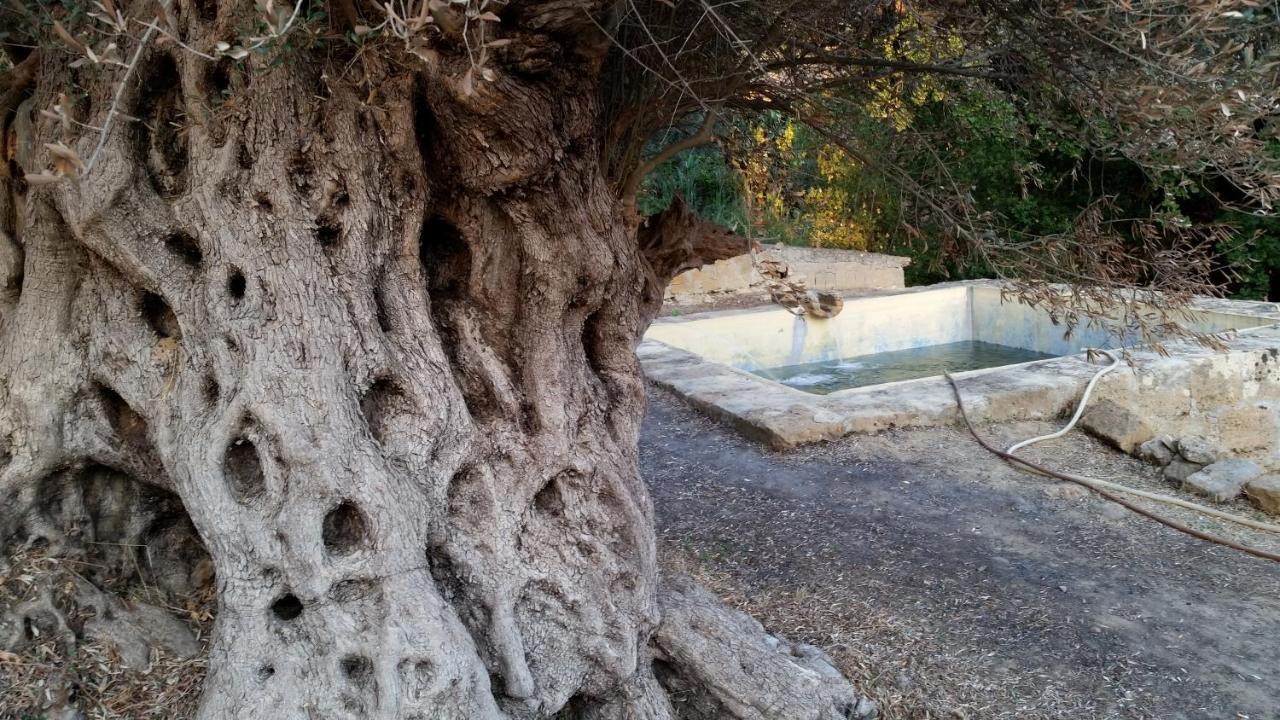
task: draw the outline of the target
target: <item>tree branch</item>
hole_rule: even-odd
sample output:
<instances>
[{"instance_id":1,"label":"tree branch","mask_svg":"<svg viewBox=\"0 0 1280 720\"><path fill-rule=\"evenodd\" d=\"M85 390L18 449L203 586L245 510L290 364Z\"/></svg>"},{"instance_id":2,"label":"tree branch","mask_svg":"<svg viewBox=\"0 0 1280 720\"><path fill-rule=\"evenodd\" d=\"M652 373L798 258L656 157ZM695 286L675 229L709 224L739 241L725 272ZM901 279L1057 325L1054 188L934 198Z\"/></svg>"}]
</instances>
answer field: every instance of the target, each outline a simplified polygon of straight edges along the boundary
<instances>
[{"instance_id":1,"label":"tree branch","mask_svg":"<svg viewBox=\"0 0 1280 720\"><path fill-rule=\"evenodd\" d=\"M747 238L702 218L688 206L680 196L676 195L667 209L648 217L637 233L642 253L653 270L657 282L663 289L674 276L686 270L698 268L715 261L735 257L749 251L749 242Z\"/></svg>"},{"instance_id":2,"label":"tree branch","mask_svg":"<svg viewBox=\"0 0 1280 720\"><path fill-rule=\"evenodd\" d=\"M147 27L117 88L102 127L98 141L93 152L88 160L82 173L86 175L91 172L102 150L106 143L111 130L113 121L118 113L119 104L128 84L129 80L152 36L157 29L157 25L154 19Z\"/></svg>"},{"instance_id":3,"label":"tree branch","mask_svg":"<svg viewBox=\"0 0 1280 720\"><path fill-rule=\"evenodd\" d=\"M36 73L40 63L40 52L37 50L30 53L26 58L0 77L0 126L6 117L24 98L29 88L35 83Z\"/></svg>"},{"instance_id":4,"label":"tree branch","mask_svg":"<svg viewBox=\"0 0 1280 720\"><path fill-rule=\"evenodd\" d=\"M708 109L702 126L695 134L665 147L653 156L638 166L628 177L623 187L622 197L627 206L634 211L639 189L644 177L668 160L686 150L711 142L714 138L714 127L717 115L714 109Z\"/></svg>"},{"instance_id":5,"label":"tree branch","mask_svg":"<svg viewBox=\"0 0 1280 720\"><path fill-rule=\"evenodd\" d=\"M1013 79L1010 75L989 72L967 67L944 64L934 64L871 58L825 55L827 56L808 56L776 61L767 66L769 70L778 70L787 68L822 65L848 67L863 67L894 70L900 72L913 72L945 74L984 79Z\"/></svg>"}]
</instances>

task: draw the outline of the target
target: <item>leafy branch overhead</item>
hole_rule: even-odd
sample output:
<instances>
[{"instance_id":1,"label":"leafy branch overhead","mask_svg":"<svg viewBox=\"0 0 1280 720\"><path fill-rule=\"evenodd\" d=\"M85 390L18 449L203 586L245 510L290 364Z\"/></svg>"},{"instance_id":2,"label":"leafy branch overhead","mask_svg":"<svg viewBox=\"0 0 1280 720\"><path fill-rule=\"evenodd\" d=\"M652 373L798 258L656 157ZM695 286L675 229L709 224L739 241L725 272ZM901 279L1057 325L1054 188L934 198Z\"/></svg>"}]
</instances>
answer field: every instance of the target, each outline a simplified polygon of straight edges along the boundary
<instances>
[{"instance_id":1,"label":"leafy branch overhead","mask_svg":"<svg viewBox=\"0 0 1280 720\"><path fill-rule=\"evenodd\" d=\"M210 63L233 62L248 76L286 60L300 48L319 48L348 57L339 72L367 85L370 104L380 102L370 68L380 63L422 76L482 113L499 113L504 75L514 80L546 76L558 62L600 67L598 153L624 205L634 209L645 178L676 154L717 142L744 174L752 162L738 129L784 116L821 141L827 170L842 159L894 189L900 229L938 227L952 253L977 258L990 269L1026 279L1042 277L1064 252L1080 261L1074 280L1110 287L1115 279L1103 266L1115 253L1086 251L1092 245L1109 245L1120 223L1127 238L1165 238L1164 243L1137 242L1126 252L1148 266L1159 261L1142 253L1181 248L1189 253L1178 272L1140 272L1123 278L1146 286L1181 279L1168 287L1187 292L1207 289L1196 239L1158 204L1135 216L1132 202L1110 203L1114 188L1090 188L1093 217L1081 217L1073 232L1031 238L975 203L975 188L960 180L966 158L941 148L944 138L916 117L933 105L1001 108L1011 133L1085 148L1080 158L1125 160L1170 194L1206 193L1228 209L1255 216L1272 214L1280 192L1277 115L1280 111L1280 19L1274 4L1195 0L1162 0L1064 5L1046 0L910 3L897 0L729 3L677 0L519 2L514 0L261 1L219 19L219 33L190 38L170 0L127 3L100 0L81 8L20 0L3 15L11 41L70 61L71 66L112 78L122 93L136 75L149 43L193 55ZM57 116L63 136L48 144L46 170L27 174L30 184L47 184L93 171L104 137L132 119L117 117L115 104L99 125L79 124L62 102L40 110ZM823 201L829 233L852 233L851 225L830 219L832 197ZM477 127L472 133L482 146L491 142Z\"/></svg>"}]
</instances>

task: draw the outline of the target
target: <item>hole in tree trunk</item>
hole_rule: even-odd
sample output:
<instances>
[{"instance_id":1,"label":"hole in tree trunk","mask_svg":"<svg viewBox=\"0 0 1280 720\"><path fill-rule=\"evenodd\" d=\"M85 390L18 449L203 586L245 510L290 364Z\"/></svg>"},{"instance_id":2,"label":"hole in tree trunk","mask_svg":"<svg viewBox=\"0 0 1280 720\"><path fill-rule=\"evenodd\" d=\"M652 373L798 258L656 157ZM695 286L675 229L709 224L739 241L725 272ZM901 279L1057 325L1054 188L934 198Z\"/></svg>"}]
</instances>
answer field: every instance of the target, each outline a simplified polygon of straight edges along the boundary
<instances>
[{"instance_id":1,"label":"hole in tree trunk","mask_svg":"<svg viewBox=\"0 0 1280 720\"><path fill-rule=\"evenodd\" d=\"M139 151L152 184L157 193L164 197L174 197L186 191L188 180L188 160L187 133L189 121L186 115L180 74L172 56L163 55L146 64L147 74L142 78L141 87L146 88L135 114L142 121L135 124Z\"/></svg>"},{"instance_id":2,"label":"hole in tree trunk","mask_svg":"<svg viewBox=\"0 0 1280 720\"><path fill-rule=\"evenodd\" d=\"M571 697L564 707L554 716L553 720L578 720L582 717L597 704L599 704L584 695L581 694Z\"/></svg>"},{"instance_id":3,"label":"hole in tree trunk","mask_svg":"<svg viewBox=\"0 0 1280 720\"><path fill-rule=\"evenodd\" d=\"M207 22L211 22L217 20L219 3L215 0L192 0L192 3L200 20Z\"/></svg>"},{"instance_id":4,"label":"hole in tree trunk","mask_svg":"<svg viewBox=\"0 0 1280 720\"><path fill-rule=\"evenodd\" d=\"M266 488L265 476L256 446L247 438L241 438L233 442L227 449L224 458L224 475L233 496L239 503L246 503L262 495Z\"/></svg>"},{"instance_id":5,"label":"hole in tree trunk","mask_svg":"<svg viewBox=\"0 0 1280 720\"><path fill-rule=\"evenodd\" d=\"M220 397L220 387L215 378L210 375L205 378L202 388L202 395L205 401L210 405L216 404Z\"/></svg>"},{"instance_id":6,"label":"hole in tree trunk","mask_svg":"<svg viewBox=\"0 0 1280 720\"><path fill-rule=\"evenodd\" d=\"M325 250L330 250L338 244L341 238L341 225L335 220L325 218L318 221L319 223L315 231L315 238L318 244Z\"/></svg>"},{"instance_id":7,"label":"hole in tree trunk","mask_svg":"<svg viewBox=\"0 0 1280 720\"><path fill-rule=\"evenodd\" d=\"M114 390L102 384L97 384L95 389L108 422L118 437L126 444L136 449L149 447L146 421Z\"/></svg>"},{"instance_id":8,"label":"hole in tree trunk","mask_svg":"<svg viewBox=\"0 0 1280 720\"><path fill-rule=\"evenodd\" d=\"M190 594L197 587L195 571L206 564L208 557L181 501L177 495L114 469L96 463L54 473L41 479L36 487L35 506L46 525L68 530L67 541L80 545L85 563L76 567L90 582L115 585L136 578L178 594Z\"/></svg>"},{"instance_id":9,"label":"hole in tree trunk","mask_svg":"<svg viewBox=\"0 0 1280 720\"><path fill-rule=\"evenodd\" d=\"M606 340L603 336L605 328L602 322L603 311L597 311L588 316L583 326L582 341L588 366L597 376L601 376L605 365L603 361Z\"/></svg>"},{"instance_id":10,"label":"hole in tree trunk","mask_svg":"<svg viewBox=\"0 0 1280 720\"><path fill-rule=\"evenodd\" d=\"M247 285L245 277L238 269L232 268L228 276L227 285L227 291L233 300L239 300L244 298L246 291Z\"/></svg>"},{"instance_id":11,"label":"hole in tree trunk","mask_svg":"<svg viewBox=\"0 0 1280 720\"><path fill-rule=\"evenodd\" d=\"M436 133L436 118L429 104L426 99L427 93L425 82L420 79L414 91L414 123L415 137L420 155L425 164L431 164L426 162L430 156L433 138Z\"/></svg>"},{"instance_id":12,"label":"hole in tree trunk","mask_svg":"<svg viewBox=\"0 0 1280 720\"><path fill-rule=\"evenodd\" d=\"M673 684L678 684L680 677L678 670L672 663L659 659L652 659L652 669L655 677L663 687L670 691L673 687Z\"/></svg>"},{"instance_id":13,"label":"hole in tree trunk","mask_svg":"<svg viewBox=\"0 0 1280 720\"><path fill-rule=\"evenodd\" d=\"M504 697L507 693L505 685L505 681L501 673L495 672L488 673L490 687L490 691L494 697Z\"/></svg>"},{"instance_id":14,"label":"hole in tree trunk","mask_svg":"<svg viewBox=\"0 0 1280 720\"><path fill-rule=\"evenodd\" d=\"M273 614L279 619L287 622L295 619L301 615L303 611L303 604L295 594L288 593L276 600L271 607Z\"/></svg>"},{"instance_id":15,"label":"hole in tree trunk","mask_svg":"<svg viewBox=\"0 0 1280 720\"><path fill-rule=\"evenodd\" d=\"M223 57L208 70L206 87L210 103L216 105L220 104L230 97L232 86L232 74L234 70L234 63L231 57Z\"/></svg>"},{"instance_id":16,"label":"hole in tree trunk","mask_svg":"<svg viewBox=\"0 0 1280 720\"><path fill-rule=\"evenodd\" d=\"M322 539L327 552L338 555L348 555L365 544L367 537L367 523L364 515L355 504L349 501L344 501L327 513L323 521L322 530Z\"/></svg>"},{"instance_id":17,"label":"hole in tree trunk","mask_svg":"<svg viewBox=\"0 0 1280 720\"><path fill-rule=\"evenodd\" d=\"M371 434L379 444L386 444L396 427L395 417L410 414L414 411L408 398L392 380L380 377L370 388L361 399L361 410Z\"/></svg>"},{"instance_id":18,"label":"hole in tree trunk","mask_svg":"<svg viewBox=\"0 0 1280 720\"><path fill-rule=\"evenodd\" d=\"M352 578L335 583L330 589L329 596L333 601L344 604L364 600L381 600L381 588L376 580L364 578Z\"/></svg>"},{"instance_id":19,"label":"hole in tree trunk","mask_svg":"<svg viewBox=\"0 0 1280 720\"><path fill-rule=\"evenodd\" d=\"M553 517L558 517L562 515L565 508L563 497L560 490L558 478L551 478L538 492L534 498L534 505L540 512Z\"/></svg>"},{"instance_id":20,"label":"hole in tree trunk","mask_svg":"<svg viewBox=\"0 0 1280 720\"><path fill-rule=\"evenodd\" d=\"M386 305L386 296L387 289L384 287L385 275L375 284L374 291L375 317L381 331L385 333L391 333L394 329L392 321Z\"/></svg>"},{"instance_id":21,"label":"hole in tree trunk","mask_svg":"<svg viewBox=\"0 0 1280 720\"><path fill-rule=\"evenodd\" d=\"M463 466L451 479L447 491L448 517L468 532L483 533L497 521L497 504L494 490L483 471L473 466ZM433 562L439 561L448 563L446 554L439 557L429 554L428 559ZM437 580L449 576L452 572L447 572L437 576ZM445 570L450 569L446 563Z\"/></svg>"},{"instance_id":22,"label":"hole in tree trunk","mask_svg":"<svg viewBox=\"0 0 1280 720\"><path fill-rule=\"evenodd\" d=\"M164 243L167 249L182 260L185 264L194 269L198 269L201 265L203 258L203 254L196 240L188 233L181 231L177 231L166 237Z\"/></svg>"},{"instance_id":23,"label":"hole in tree trunk","mask_svg":"<svg viewBox=\"0 0 1280 720\"><path fill-rule=\"evenodd\" d=\"M6 248L0 248L0 257L9 262L0 261L0 304L7 302L16 304L21 296L24 279L25 253L23 247L14 240L11 233L9 239L1 241L7 244L7 253L3 252Z\"/></svg>"},{"instance_id":24,"label":"hole in tree trunk","mask_svg":"<svg viewBox=\"0 0 1280 720\"><path fill-rule=\"evenodd\" d=\"M368 657L356 655L347 655L341 659L340 664L343 675L356 685L362 687L368 687L373 681L373 663Z\"/></svg>"},{"instance_id":25,"label":"hole in tree trunk","mask_svg":"<svg viewBox=\"0 0 1280 720\"><path fill-rule=\"evenodd\" d=\"M181 331L178 319L170 307L160 295L149 292L143 292L140 301L140 310L145 321L155 334L161 338L168 338L181 339Z\"/></svg>"},{"instance_id":26,"label":"hole in tree trunk","mask_svg":"<svg viewBox=\"0 0 1280 720\"><path fill-rule=\"evenodd\" d=\"M314 187L314 168L309 158L303 152L297 151L287 164L286 169L287 174L295 190L300 197L309 197Z\"/></svg>"},{"instance_id":27,"label":"hole in tree trunk","mask_svg":"<svg viewBox=\"0 0 1280 720\"><path fill-rule=\"evenodd\" d=\"M420 236L419 257L428 288L432 319L469 412L473 418L483 421L498 414L501 408L492 388L475 372L465 356L466 350L463 342L454 326L452 317L454 312L464 312L467 308L467 286L470 278L472 263L470 248L457 228L445 218L436 215L424 220Z\"/></svg>"},{"instance_id":28,"label":"hole in tree trunk","mask_svg":"<svg viewBox=\"0 0 1280 720\"><path fill-rule=\"evenodd\" d=\"M434 215L423 222L420 237L419 255L433 300L439 295L444 301L461 299L471 271L471 256L470 249L457 227L441 216Z\"/></svg>"}]
</instances>

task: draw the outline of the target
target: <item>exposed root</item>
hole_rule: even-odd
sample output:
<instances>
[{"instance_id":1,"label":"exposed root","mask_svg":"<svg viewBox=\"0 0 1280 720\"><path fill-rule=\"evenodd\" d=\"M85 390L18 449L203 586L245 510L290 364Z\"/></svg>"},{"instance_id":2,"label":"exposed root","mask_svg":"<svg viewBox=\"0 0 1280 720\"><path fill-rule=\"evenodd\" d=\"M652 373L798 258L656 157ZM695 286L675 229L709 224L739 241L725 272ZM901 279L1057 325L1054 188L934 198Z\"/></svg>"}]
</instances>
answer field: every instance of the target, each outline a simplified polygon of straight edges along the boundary
<instances>
[{"instance_id":1,"label":"exposed root","mask_svg":"<svg viewBox=\"0 0 1280 720\"><path fill-rule=\"evenodd\" d=\"M7 628L3 648L9 652L19 648L28 638L34 640L45 636L61 641L68 652L75 647L75 636L68 623L65 614L53 603L53 594L50 588L44 587L35 598L25 601L13 608L0 622L0 627Z\"/></svg>"},{"instance_id":2,"label":"exposed root","mask_svg":"<svg viewBox=\"0 0 1280 720\"><path fill-rule=\"evenodd\" d=\"M790 642L766 632L759 622L741 612L727 607L710 593L686 577L665 578L659 597L663 618L654 639L655 671L676 707L676 716L685 720L869 720L879 715L875 703L857 693L822 650L811 645Z\"/></svg>"},{"instance_id":3,"label":"exposed root","mask_svg":"<svg viewBox=\"0 0 1280 720\"><path fill-rule=\"evenodd\" d=\"M0 577L0 639L5 643L0 654L0 717L99 717L166 718L192 716L207 664L202 640L212 620L213 588L209 583L186 599L186 607L172 607L169 598L152 586L136 585L106 593L80 575L91 563L50 557L40 552L26 552L10 558L11 570Z\"/></svg>"}]
</instances>

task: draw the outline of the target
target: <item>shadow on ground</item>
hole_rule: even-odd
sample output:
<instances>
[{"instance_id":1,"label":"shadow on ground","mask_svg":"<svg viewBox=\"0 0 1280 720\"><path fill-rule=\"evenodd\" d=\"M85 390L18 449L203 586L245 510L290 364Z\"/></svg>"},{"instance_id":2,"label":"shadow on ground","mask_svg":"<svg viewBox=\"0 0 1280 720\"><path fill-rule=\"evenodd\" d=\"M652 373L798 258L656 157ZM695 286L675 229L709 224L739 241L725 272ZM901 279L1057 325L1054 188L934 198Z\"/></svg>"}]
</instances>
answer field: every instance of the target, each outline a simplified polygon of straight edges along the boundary
<instances>
[{"instance_id":1,"label":"shadow on ground","mask_svg":"<svg viewBox=\"0 0 1280 720\"><path fill-rule=\"evenodd\" d=\"M1280 702L1280 566L1187 538L1063 485L1022 475L1005 467L954 429L903 432L779 454L750 443L659 390L652 390L640 449L643 472L653 491L666 561L694 574L778 632L827 647L863 690L880 701L889 718L1279 718ZM1091 472L1142 473L1134 462L1083 437L1066 441L1060 456L1101 458Z\"/></svg>"}]
</instances>

